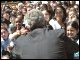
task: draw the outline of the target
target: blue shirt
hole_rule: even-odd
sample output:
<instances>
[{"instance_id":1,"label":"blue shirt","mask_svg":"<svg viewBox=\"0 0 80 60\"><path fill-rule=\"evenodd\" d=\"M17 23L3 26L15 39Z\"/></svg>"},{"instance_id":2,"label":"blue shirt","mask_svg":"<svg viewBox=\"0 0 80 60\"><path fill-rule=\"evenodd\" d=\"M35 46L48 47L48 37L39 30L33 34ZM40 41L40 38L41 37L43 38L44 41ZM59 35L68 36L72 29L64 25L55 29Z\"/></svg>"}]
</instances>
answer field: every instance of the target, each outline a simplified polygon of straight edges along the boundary
<instances>
[{"instance_id":1,"label":"blue shirt","mask_svg":"<svg viewBox=\"0 0 80 60\"><path fill-rule=\"evenodd\" d=\"M1 53L3 49L4 51L10 43L11 41L10 42L9 38L6 39L2 41L1 42Z\"/></svg>"}]
</instances>

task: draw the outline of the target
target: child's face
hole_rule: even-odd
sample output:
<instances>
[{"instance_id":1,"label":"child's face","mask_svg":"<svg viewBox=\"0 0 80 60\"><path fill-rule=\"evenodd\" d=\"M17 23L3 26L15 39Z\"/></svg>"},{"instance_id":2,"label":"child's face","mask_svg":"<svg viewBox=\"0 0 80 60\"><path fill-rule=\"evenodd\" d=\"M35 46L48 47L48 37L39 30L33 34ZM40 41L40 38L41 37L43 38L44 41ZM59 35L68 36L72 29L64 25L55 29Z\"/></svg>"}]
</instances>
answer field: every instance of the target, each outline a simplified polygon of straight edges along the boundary
<instances>
[{"instance_id":1,"label":"child's face","mask_svg":"<svg viewBox=\"0 0 80 60\"><path fill-rule=\"evenodd\" d=\"M63 10L59 7L58 6L55 12L55 16L57 20L62 20L62 19L64 15Z\"/></svg>"},{"instance_id":2,"label":"child's face","mask_svg":"<svg viewBox=\"0 0 80 60\"><path fill-rule=\"evenodd\" d=\"M49 13L45 10L43 11L42 12L46 21L48 22L50 17Z\"/></svg>"},{"instance_id":3,"label":"child's face","mask_svg":"<svg viewBox=\"0 0 80 60\"><path fill-rule=\"evenodd\" d=\"M20 30L20 28L22 24L22 23L17 17L15 20L15 24L18 30L19 28Z\"/></svg>"},{"instance_id":4,"label":"child's face","mask_svg":"<svg viewBox=\"0 0 80 60\"><path fill-rule=\"evenodd\" d=\"M75 19L77 18L77 17L74 11L70 11L72 12L69 12L69 19L72 19L70 20Z\"/></svg>"},{"instance_id":5,"label":"child's face","mask_svg":"<svg viewBox=\"0 0 80 60\"><path fill-rule=\"evenodd\" d=\"M67 31L66 29L67 33L67 37L72 38L74 38L77 34L78 31L74 28L70 26L67 26Z\"/></svg>"},{"instance_id":6,"label":"child's face","mask_svg":"<svg viewBox=\"0 0 80 60\"><path fill-rule=\"evenodd\" d=\"M5 19L9 19L9 14L8 13L4 13L3 16Z\"/></svg>"},{"instance_id":7,"label":"child's face","mask_svg":"<svg viewBox=\"0 0 80 60\"><path fill-rule=\"evenodd\" d=\"M3 39L7 39L9 34L8 31L7 31L3 29L1 29L1 36Z\"/></svg>"}]
</instances>

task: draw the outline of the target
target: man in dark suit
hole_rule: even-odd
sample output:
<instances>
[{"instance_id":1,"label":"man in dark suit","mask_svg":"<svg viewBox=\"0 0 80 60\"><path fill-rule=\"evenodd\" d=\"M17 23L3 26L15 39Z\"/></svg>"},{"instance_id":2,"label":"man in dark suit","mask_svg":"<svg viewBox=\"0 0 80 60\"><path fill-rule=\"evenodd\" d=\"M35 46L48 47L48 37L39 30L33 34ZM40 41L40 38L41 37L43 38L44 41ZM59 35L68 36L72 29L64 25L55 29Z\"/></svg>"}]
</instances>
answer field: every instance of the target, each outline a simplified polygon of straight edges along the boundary
<instances>
[{"instance_id":1,"label":"man in dark suit","mask_svg":"<svg viewBox=\"0 0 80 60\"><path fill-rule=\"evenodd\" d=\"M21 59L67 59L68 57L67 56L66 49L67 49L65 45L66 42L65 42L66 38L68 40L66 37L65 41L64 38L60 35L65 31L63 29L59 30L51 30L47 28L44 28L45 26L43 14L42 15L41 11L33 9L33 10L30 11L28 15L26 15L27 22L28 24L28 28L30 28L31 32L29 33L25 36L23 36L23 35L16 39L18 40L15 40L15 46L13 50L13 52L17 54L19 56L20 56Z\"/></svg>"}]
</instances>

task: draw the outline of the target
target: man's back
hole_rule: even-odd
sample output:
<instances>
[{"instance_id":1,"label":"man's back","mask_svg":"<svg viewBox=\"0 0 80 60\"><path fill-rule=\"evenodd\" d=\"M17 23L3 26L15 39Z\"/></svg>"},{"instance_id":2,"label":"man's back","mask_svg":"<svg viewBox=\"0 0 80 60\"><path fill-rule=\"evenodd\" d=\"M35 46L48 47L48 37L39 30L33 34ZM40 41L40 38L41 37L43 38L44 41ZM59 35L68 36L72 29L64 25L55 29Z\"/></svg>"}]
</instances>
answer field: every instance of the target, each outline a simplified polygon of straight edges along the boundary
<instances>
[{"instance_id":1,"label":"man's back","mask_svg":"<svg viewBox=\"0 0 80 60\"><path fill-rule=\"evenodd\" d=\"M65 50L64 47L64 40L63 40L59 38L58 37L57 33L58 34L56 31L44 29L36 29L32 31L32 32L25 36L20 36L15 42L16 46L15 47L16 50L15 50L17 54L19 54L21 57L21 59L65 59L66 57L64 50Z\"/></svg>"}]
</instances>

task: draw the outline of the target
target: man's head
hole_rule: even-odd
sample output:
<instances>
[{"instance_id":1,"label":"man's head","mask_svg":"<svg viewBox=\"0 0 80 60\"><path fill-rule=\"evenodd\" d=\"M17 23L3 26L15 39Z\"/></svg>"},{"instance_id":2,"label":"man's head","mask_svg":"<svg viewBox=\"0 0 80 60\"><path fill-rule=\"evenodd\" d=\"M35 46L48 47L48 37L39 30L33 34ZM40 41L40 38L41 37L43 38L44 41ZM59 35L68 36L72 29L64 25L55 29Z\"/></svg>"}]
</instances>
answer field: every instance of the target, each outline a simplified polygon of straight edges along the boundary
<instances>
[{"instance_id":1,"label":"man's head","mask_svg":"<svg viewBox=\"0 0 80 60\"><path fill-rule=\"evenodd\" d=\"M32 30L36 29L37 28L43 28L45 24L44 19L44 17L41 11L34 9L33 9L26 15L26 19L29 26L28 27Z\"/></svg>"}]
</instances>

